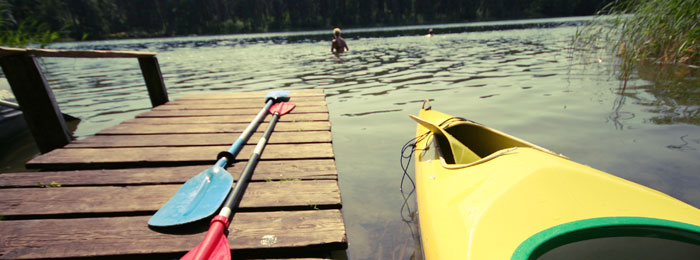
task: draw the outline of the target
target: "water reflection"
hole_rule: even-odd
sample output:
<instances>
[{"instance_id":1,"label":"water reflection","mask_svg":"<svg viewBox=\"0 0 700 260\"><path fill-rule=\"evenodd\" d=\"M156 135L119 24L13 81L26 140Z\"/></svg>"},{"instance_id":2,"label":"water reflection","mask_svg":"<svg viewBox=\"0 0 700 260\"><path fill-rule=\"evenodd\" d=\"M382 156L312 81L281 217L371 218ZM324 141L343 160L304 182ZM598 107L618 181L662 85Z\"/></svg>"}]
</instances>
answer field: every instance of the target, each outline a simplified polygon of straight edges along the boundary
<instances>
[{"instance_id":1,"label":"water reflection","mask_svg":"<svg viewBox=\"0 0 700 260\"><path fill-rule=\"evenodd\" d=\"M660 64L651 62L644 62L633 64L634 67L627 72L621 73L615 61L613 67L608 67L608 73L620 75L621 79L617 91L612 113L609 118L618 129L624 129L624 121L635 117L634 113L624 112L624 107L629 98L634 104L648 107L648 111L655 115L644 119L656 124L676 124L680 123L700 125L700 86L698 78L700 74L700 67L689 65Z\"/></svg>"},{"instance_id":2,"label":"water reflection","mask_svg":"<svg viewBox=\"0 0 700 260\"><path fill-rule=\"evenodd\" d=\"M626 101L627 97L626 91L627 89L627 81L623 81L619 90L617 93L617 96L615 100L612 112L609 118L614 124L615 128L619 130L623 130L624 125L622 120L630 119L634 118L634 114L627 112L621 111Z\"/></svg>"},{"instance_id":3,"label":"water reflection","mask_svg":"<svg viewBox=\"0 0 700 260\"><path fill-rule=\"evenodd\" d=\"M651 82L651 84L644 84L634 87L635 93L634 97L638 104L650 107L650 111L659 114L649 119L650 121L659 124L668 124L685 123L689 124L700 125L700 82L697 77L700 76L700 69L682 65L664 65L651 64L638 66L638 74L641 79Z\"/></svg>"},{"instance_id":4,"label":"water reflection","mask_svg":"<svg viewBox=\"0 0 700 260\"><path fill-rule=\"evenodd\" d=\"M697 151L698 149L693 147L693 145L700 145L700 138L695 137L697 138L689 137L688 135L684 135L679 138L682 144L678 144L668 145L667 148L671 149L675 149L683 151Z\"/></svg>"}]
</instances>

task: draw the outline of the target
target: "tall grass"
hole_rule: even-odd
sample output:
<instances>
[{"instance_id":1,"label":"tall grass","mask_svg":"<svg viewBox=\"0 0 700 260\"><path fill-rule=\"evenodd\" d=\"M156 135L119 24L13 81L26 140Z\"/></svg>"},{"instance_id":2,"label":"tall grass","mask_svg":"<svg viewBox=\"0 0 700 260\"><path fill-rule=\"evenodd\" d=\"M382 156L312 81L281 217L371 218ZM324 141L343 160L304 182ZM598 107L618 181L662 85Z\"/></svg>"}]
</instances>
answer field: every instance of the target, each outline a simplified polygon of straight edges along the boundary
<instances>
[{"instance_id":1,"label":"tall grass","mask_svg":"<svg viewBox=\"0 0 700 260\"><path fill-rule=\"evenodd\" d=\"M49 30L45 24L39 24L35 21L23 21L18 25L16 29L12 30L4 28L0 31L0 45L15 47L25 47L30 44L39 44L42 49L48 44L55 41L59 37L59 33L54 31Z\"/></svg>"},{"instance_id":2,"label":"tall grass","mask_svg":"<svg viewBox=\"0 0 700 260\"><path fill-rule=\"evenodd\" d=\"M628 71L637 62L651 62L659 64L675 64L700 65L700 0L628 0L613 2L601 10L592 22L578 29L574 41L575 50L604 50L613 55L618 55L621 59L622 71Z\"/></svg>"},{"instance_id":3,"label":"tall grass","mask_svg":"<svg viewBox=\"0 0 700 260\"><path fill-rule=\"evenodd\" d=\"M45 23L40 23L32 19L28 19L17 23L12 15L10 8L10 4L6 1L0 0L0 45L14 47L25 47L30 44L39 44L42 49L46 45L54 41L59 37L59 33L51 30L48 27Z\"/></svg>"}]
</instances>

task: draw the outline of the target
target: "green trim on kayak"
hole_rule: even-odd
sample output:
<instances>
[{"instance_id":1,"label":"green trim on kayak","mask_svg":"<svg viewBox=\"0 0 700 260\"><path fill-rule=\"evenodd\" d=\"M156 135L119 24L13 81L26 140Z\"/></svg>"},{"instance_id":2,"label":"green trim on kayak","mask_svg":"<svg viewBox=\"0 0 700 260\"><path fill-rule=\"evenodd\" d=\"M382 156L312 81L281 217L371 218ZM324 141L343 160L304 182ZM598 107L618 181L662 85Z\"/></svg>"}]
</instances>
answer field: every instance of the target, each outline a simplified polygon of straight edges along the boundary
<instances>
[{"instance_id":1,"label":"green trim on kayak","mask_svg":"<svg viewBox=\"0 0 700 260\"><path fill-rule=\"evenodd\" d=\"M512 256L511 260L536 259L551 250L563 245L575 242L589 239L611 237L645 237L650 236L700 245L700 226L673 221L653 218L637 217L606 217L602 218L595 218L571 222L555 226L542 231L532 236L519 245Z\"/></svg>"}]
</instances>

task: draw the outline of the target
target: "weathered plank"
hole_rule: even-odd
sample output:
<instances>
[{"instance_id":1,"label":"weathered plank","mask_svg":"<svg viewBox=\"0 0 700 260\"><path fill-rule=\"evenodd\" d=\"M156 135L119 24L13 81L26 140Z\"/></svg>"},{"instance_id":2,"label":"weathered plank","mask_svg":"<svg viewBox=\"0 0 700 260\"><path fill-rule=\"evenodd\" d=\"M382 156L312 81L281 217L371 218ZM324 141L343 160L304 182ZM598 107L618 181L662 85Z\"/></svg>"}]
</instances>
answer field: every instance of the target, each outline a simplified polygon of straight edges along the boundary
<instances>
[{"instance_id":1,"label":"weathered plank","mask_svg":"<svg viewBox=\"0 0 700 260\"><path fill-rule=\"evenodd\" d=\"M173 134L218 133L242 133L247 127L248 123L238 123L234 124L120 124L100 131L97 135L122 134ZM319 131L330 131L330 122L318 122L306 122L284 123L277 124L274 130L276 133L281 132ZM268 123L262 123L256 131L263 132L267 127Z\"/></svg>"},{"instance_id":2,"label":"weathered plank","mask_svg":"<svg viewBox=\"0 0 700 260\"><path fill-rule=\"evenodd\" d=\"M225 145L233 143L239 136L239 133L216 133L214 134L159 134L137 135L102 135L90 136L81 140L77 140L72 142L63 148L89 148L112 147L129 147L168 146L191 146L214 145ZM319 143L325 142L327 143L331 142L331 133L328 131L305 131L303 132L281 132L273 134L268 141L269 144ZM261 133L254 133L246 144L255 144L263 134Z\"/></svg>"},{"instance_id":3,"label":"weathered plank","mask_svg":"<svg viewBox=\"0 0 700 260\"><path fill-rule=\"evenodd\" d=\"M193 234L165 234L150 230L146 224L150 216L130 217L25 220L11 221L0 221L0 259L70 258L104 256L117 256L124 257L133 256L146 257L150 259L177 258L197 245L204 238L204 231ZM262 212L244 212L236 214L229 228L228 240L233 254L239 256L255 250L256 257L264 257L268 253L273 255L282 251L293 249L304 249L318 252L345 249L347 245L342 215L338 209L324 210Z\"/></svg>"},{"instance_id":4,"label":"weathered plank","mask_svg":"<svg viewBox=\"0 0 700 260\"><path fill-rule=\"evenodd\" d=\"M191 94L178 98L180 100L189 100L196 99L200 100L205 99L241 99L250 98L259 100L264 99L265 95L270 91L255 91L253 92L226 92L218 93L196 94ZM323 93L323 89L303 89L301 90L290 90L289 98L290 97L290 101L294 102L295 99L300 99L308 97L325 97L325 94ZM278 91L276 90L270 90L273 91Z\"/></svg>"},{"instance_id":5,"label":"weathered plank","mask_svg":"<svg viewBox=\"0 0 700 260\"><path fill-rule=\"evenodd\" d=\"M38 57L55 57L78 58L129 58L148 57L155 56L156 52L126 51L98 50L70 50L48 49L41 49L0 47L0 56L14 55L24 53L31 54Z\"/></svg>"},{"instance_id":6,"label":"weathered plank","mask_svg":"<svg viewBox=\"0 0 700 260\"><path fill-rule=\"evenodd\" d=\"M110 169L75 171L20 172L16 173L6 173L0 174L0 188L20 188L37 187L55 182L65 187L70 186L141 185L172 184L181 184L212 165L197 165L192 166L122 169ZM334 160L327 159L323 160L295 160L273 161L262 161L257 165L255 173L252 177L252 181L282 180L289 179L312 180L337 180L337 171ZM237 180L248 161L241 161L232 165L226 170L233 175Z\"/></svg>"},{"instance_id":7,"label":"weathered plank","mask_svg":"<svg viewBox=\"0 0 700 260\"><path fill-rule=\"evenodd\" d=\"M137 117L166 117L199 116L224 115L256 115L260 110L260 108L243 108L239 109L218 109L196 110L155 110L147 111L141 114L137 115ZM304 107L297 107L289 114L310 113L327 113L328 109L324 106L315 106L313 107L308 106Z\"/></svg>"},{"instance_id":8,"label":"weathered plank","mask_svg":"<svg viewBox=\"0 0 700 260\"><path fill-rule=\"evenodd\" d=\"M162 117L156 113L152 113L149 111L139 115L134 119L127 120L122 123L147 124L168 124L172 123L181 124L222 123L250 123L255 117L255 115L234 115L230 114L224 115L201 115L196 117L194 116L178 116L170 112L168 117ZM324 113L311 113L295 114L293 113L280 117L279 123L288 122L329 121L329 116L327 112ZM264 122L268 122L272 118L268 116L265 118Z\"/></svg>"},{"instance_id":9,"label":"weathered plank","mask_svg":"<svg viewBox=\"0 0 700 260\"><path fill-rule=\"evenodd\" d=\"M196 147L180 147L176 148L162 147L122 148L89 148L57 149L48 153L35 157L26 164L26 168L39 168L47 170L73 168L71 169L120 168L158 166L177 166L214 163L219 152L227 150L230 146L200 146ZM314 143L312 144L280 144L268 145L261 157L262 160L311 159L334 159L331 143ZM240 153L243 159L253 152L254 146L246 145Z\"/></svg>"},{"instance_id":10,"label":"weathered plank","mask_svg":"<svg viewBox=\"0 0 700 260\"><path fill-rule=\"evenodd\" d=\"M232 98L211 99L213 98L203 99L195 99L199 96L195 94L196 95L189 95L183 99L177 99L169 102L168 104L177 105L199 104L205 102L208 104L220 104L241 103L245 103L250 105L254 107L261 107L264 103L264 95L260 95L259 97L237 98L231 99ZM314 95L313 96L295 97L290 97L289 101L299 105L303 105L307 102L325 101L325 95Z\"/></svg>"},{"instance_id":11,"label":"weathered plank","mask_svg":"<svg viewBox=\"0 0 700 260\"><path fill-rule=\"evenodd\" d=\"M43 188L45 189L25 188L0 189L0 211L4 217L16 219L27 218L53 218L57 215L77 216L86 215L96 216L112 214L141 215L151 215L166 203L170 198L182 186L179 184L165 185L76 187ZM341 202L340 193L336 180L329 180L295 181L254 182L250 183L240 205L241 210L246 211L303 209L324 208L340 208Z\"/></svg>"},{"instance_id":12,"label":"weathered plank","mask_svg":"<svg viewBox=\"0 0 700 260\"><path fill-rule=\"evenodd\" d=\"M193 100L189 102L169 103L155 108L152 110L191 110L214 109L241 109L252 108L260 110L264 105L264 103L259 101L255 102L251 99L245 99L241 100L225 100L228 102L213 102L209 101ZM298 107L317 107L326 106L325 100L311 101L302 100L297 102L292 102Z\"/></svg>"}]
</instances>

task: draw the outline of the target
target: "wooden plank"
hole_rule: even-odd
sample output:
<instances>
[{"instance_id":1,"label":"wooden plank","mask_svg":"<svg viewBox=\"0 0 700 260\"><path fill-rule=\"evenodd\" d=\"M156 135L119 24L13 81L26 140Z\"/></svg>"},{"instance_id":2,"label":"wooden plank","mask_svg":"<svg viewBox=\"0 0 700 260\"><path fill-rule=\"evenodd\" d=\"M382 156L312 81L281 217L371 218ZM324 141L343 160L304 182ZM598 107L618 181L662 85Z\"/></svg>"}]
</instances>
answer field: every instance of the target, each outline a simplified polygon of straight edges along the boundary
<instances>
[{"instance_id":1,"label":"wooden plank","mask_svg":"<svg viewBox=\"0 0 700 260\"><path fill-rule=\"evenodd\" d=\"M152 107L156 107L166 103L169 101L167 92L158 61L155 56L147 56L145 57L139 57L138 60L146 85Z\"/></svg>"},{"instance_id":2,"label":"wooden plank","mask_svg":"<svg viewBox=\"0 0 700 260\"><path fill-rule=\"evenodd\" d=\"M237 100L233 100L226 102L215 102L202 101L183 103L175 104L177 103L169 103L155 108L152 110L191 110L214 109L247 109L251 108L260 110L264 104L261 102L240 102ZM326 107L326 101L300 101L298 102L292 102L299 108L307 106L312 107Z\"/></svg>"},{"instance_id":3,"label":"wooden plank","mask_svg":"<svg viewBox=\"0 0 700 260\"><path fill-rule=\"evenodd\" d=\"M264 103L264 94L257 98L253 97L243 98L223 99L225 98L217 99L196 99L198 94L184 96L188 98L183 99L179 98L168 103L169 104L177 105L198 104L205 102L208 104L227 104L235 102L236 103L243 103L251 105L256 105L260 108ZM291 97L290 98L289 102L302 105L308 102L325 101L326 97L322 95L315 95L313 96Z\"/></svg>"},{"instance_id":4,"label":"wooden plank","mask_svg":"<svg viewBox=\"0 0 700 260\"><path fill-rule=\"evenodd\" d=\"M210 165L191 166L123 169L109 169L74 171L21 172L17 173L6 173L0 174L0 188L17 188L38 187L54 182L64 186L94 186L117 185L144 185L167 184L181 184L202 171L210 167ZM334 164L334 160L289 160L287 161L262 161L257 165L255 173L252 178L253 181L284 180L290 179L311 180L337 180L337 171ZM243 161L234 164L226 170L233 175L234 179L238 179L247 162Z\"/></svg>"},{"instance_id":5,"label":"wooden plank","mask_svg":"<svg viewBox=\"0 0 700 260\"><path fill-rule=\"evenodd\" d=\"M103 130L97 133L98 135L119 134L187 134L230 133L240 133L247 127L249 123L233 123L229 124L213 123L207 124L121 124ZM315 122L282 122L276 125L275 132L290 132L313 131L330 131L330 123L326 121L317 121ZM257 128L257 132L263 132L269 124L263 123Z\"/></svg>"},{"instance_id":6,"label":"wooden plank","mask_svg":"<svg viewBox=\"0 0 700 260\"><path fill-rule=\"evenodd\" d=\"M244 131L249 123L243 124L120 124L103 130L97 133L99 135L122 134L191 134L214 133L240 133ZM280 123L275 126L274 133L281 132L319 131L330 131L330 122L299 122L297 123ZM267 128L268 123L262 123L256 131L262 132Z\"/></svg>"},{"instance_id":7,"label":"wooden plank","mask_svg":"<svg viewBox=\"0 0 700 260\"><path fill-rule=\"evenodd\" d=\"M138 115L137 117L171 117L194 116L228 115L256 115L260 110L260 108L244 108L240 109L233 110L229 109L221 109L199 110L161 110L147 111L143 113ZM294 114L305 113L327 113L328 109L324 106L318 106L312 107L306 106L308 107L297 107L290 113Z\"/></svg>"},{"instance_id":8,"label":"wooden plank","mask_svg":"<svg viewBox=\"0 0 700 260\"><path fill-rule=\"evenodd\" d=\"M68 144L71 140L70 134L65 121L56 101L54 95L39 66L36 58L27 54L22 55L8 56L0 58L0 64L13 92L16 99L23 112L24 117L41 153L45 153Z\"/></svg>"},{"instance_id":9,"label":"wooden plank","mask_svg":"<svg viewBox=\"0 0 700 260\"><path fill-rule=\"evenodd\" d=\"M17 219L30 218L53 218L63 215L72 217L88 215L92 217L120 214L125 215L151 215L164 205L181 186L180 184L165 185L119 186L85 187L65 187L37 189L33 188L22 188L0 189L0 211L5 218ZM251 182L240 204L240 210L245 211L304 209L308 210L316 208L340 208L341 204L340 192L336 180L324 180L302 181L285 181Z\"/></svg>"},{"instance_id":10,"label":"wooden plank","mask_svg":"<svg viewBox=\"0 0 700 260\"><path fill-rule=\"evenodd\" d=\"M148 168L118 169L109 169L74 171L54 171L6 173L0 174L0 188L35 188L55 182L63 187L78 186L135 185L181 184L202 171L208 169L212 165L197 165L191 166ZM308 180L337 180L337 171L334 160L330 159L322 160L295 160L273 161L260 161L252 177L252 181L285 180L293 179ZM248 161L241 161L232 165L226 170L233 175L237 180Z\"/></svg>"},{"instance_id":11,"label":"wooden plank","mask_svg":"<svg viewBox=\"0 0 700 260\"><path fill-rule=\"evenodd\" d=\"M231 146L201 146L197 147L181 147L177 148L157 147L131 148L89 148L57 149L48 153L35 157L26 164L27 168L39 168L47 170L60 169L85 169L108 168L144 167L155 166L177 166L214 163L217 154L221 151L226 151ZM315 143L313 144L269 144L262 155L262 160L316 159L334 159L331 143ZM254 146L246 144L240 153L243 159L253 152Z\"/></svg>"},{"instance_id":12,"label":"wooden plank","mask_svg":"<svg viewBox=\"0 0 700 260\"><path fill-rule=\"evenodd\" d=\"M78 58L134 58L155 56L156 52L128 51L96 50L71 50L49 49L14 48L6 47L0 47L0 56L15 55L25 53L31 54L38 57L55 57Z\"/></svg>"},{"instance_id":13,"label":"wooden plank","mask_svg":"<svg viewBox=\"0 0 700 260\"><path fill-rule=\"evenodd\" d=\"M68 258L106 256L137 257L153 259L178 258L198 244L203 238L207 223L203 224L198 233L190 234L166 234L153 231L146 224L150 216L128 217L26 220L10 221L0 221L0 258L7 259ZM273 254L292 249L323 252L348 248L342 215L339 210L320 210L237 213L229 228L228 240L234 255L243 256L255 249L256 257L264 258L266 254Z\"/></svg>"},{"instance_id":14,"label":"wooden plank","mask_svg":"<svg viewBox=\"0 0 700 260\"><path fill-rule=\"evenodd\" d=\"M178 100L190 100L195 99L199 100L206 99L241 99L248 98L259 99L264 99L265 95L271 91L278 91L276 90L272 90L268 91L240 92L222 92L218 93L196 94L191 94L178 98ZM308 97L325 97L323 89L302 89L300 90L291 90L289 95L292 99Z\"/></svg>"},{"instance_id":15,"label":"wooden plank","mask_svg":"<svg viewBox=\"0 0 700 260\"><path fill-rule=\"evenodd\" d=\"M214 123L250 123L255 117L255 115L232 115L231 113L224 115L187 116L179 116L175 113L169 113L170 117L159 117L158 113L147 112L139 115L136 118L124 121L123 123L148 124L170 124L168 123L181 124L189 123L191 124ZM279 122L297 122L320 121L329 121L329 116L327 112L323 112L319 113L288 114L280 118ZM271 117L267 116L264 121L268 123Z\"/></svg>"},{"instance_id":16,"label":"wooden plank","mask_svg":"<svg viewBox=\"0 0 700 260\"><path fill-rule=\"evenodd\" d=\"M216 145L230 145L241 135L238 133L217 133L215 134L160 134L138 135L102 135L90 136L84 139L74 141L63 148L90 148L113 147L166 147ZM268 144L284 144L307 143L330 143L332 139L330 131L305 131L301 132L282 132L274 133L268 141ZM246 144L255 144L263 134L261 133L254 133Z\"/></svg>"}]
</instances>

